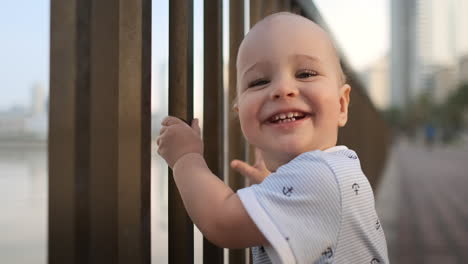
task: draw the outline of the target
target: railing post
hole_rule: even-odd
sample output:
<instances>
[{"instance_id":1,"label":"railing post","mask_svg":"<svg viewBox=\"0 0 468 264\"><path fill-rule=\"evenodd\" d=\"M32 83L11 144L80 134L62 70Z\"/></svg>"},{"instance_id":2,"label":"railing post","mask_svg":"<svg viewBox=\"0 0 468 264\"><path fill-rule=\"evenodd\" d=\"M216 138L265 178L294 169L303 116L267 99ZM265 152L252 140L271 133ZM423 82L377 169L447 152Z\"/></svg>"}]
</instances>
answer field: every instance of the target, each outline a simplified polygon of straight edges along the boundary
<instances>
[{"instance_id":1,"label":"railing post","mask_svg":"<svg viewBox=\"0 0 468 264\"><path fill-rule=\"evenodd\" d=\"M151 34L151 0L122 1L51 0L51 71L49 141L49 263L150 263L150 148Z\"/></svg>"},{"instance_id":2,"label":"railing post","mask_svg":"<svg viewBox=\"0 0 468 264\"><path fill-rule=\"evenodd\" d=\"M261 14L261 18L265 17L271 14L275 13L279 11L278 1L276 0L272 0L268 1L263 1Z\"/></svg>"},{"instance_id":3,"label":"railing post","mask_svg":"<svg viewBox=\"0 0 468 264\"><path fill-rule=\"evenodd\" d=\"M169 3L169 115L175 116L184 120L190 123L193 118L193 0L171 0ZM168 218L169 232L169 263L174 264L188 264L193 263L194 259L193 224L186 211L172 175L172 171L169 169L169 214Z\"/></svg>"},{"instance_id":4,"label":"railing post","mask_svg":"<svg viewBox=\"0 0 468 264\"><path fill-rule=\"evenodd\" d=\"M89 104L89 10L90 6L82 1L83 8L77 8L78 0L51 0L50 75L49 138L48 152L49 182L48 223L48 264L65 263L76 264L86 260L89 254L88 247L82 244L89 243L88 196L89 162L86 158L89 152L89 108L82 105Z\"/></svg>"},{"instance_id":5,"label":"railing post","mask_svg":"<svg viewBox=\"0 0 468 264\"><path fill-rule=\"evenodd\" d=\"M222 0L204 0L204 93L205 97L203 114L204 113L203 133L204 143L204 155L208 166L214 174L222 180L224 179L224 135L223 123L224 117L223 69L222 46ZM204 238L203 241L203 259L205 264L214 263L223 263L223 249L216 246Z\"/></svg>"},{"instance_id":6,"label":"railing post","mask_svg":"<svg viewBox=\"0 0 468 264\"><path fill-rule=\"evenodd\" d=\"M252 28L261 18L261 14L262 10L263 2L262 0L250 0L249 3L249 7L250 15L249 13L250 20L249 18L250 23L249 28Z\"/></svg>"},{"instance_id":7,"label":"railing post","mask_svg":"<svg viewBox=\"0 0 468 264\"><path fill-rule=\"evenodd\" d=\"M229 49L229 75L228 98L228 102L231 106L237 96L236 81L236 59L239 46L244 36L244 1L233 1L231 0L229 10L229 29L230 38ZM235 159L245 160L245 142L241 131L239 122L237 118L232 118L233 114L230 114L228 124L228 161ZM241 175L229 167L228 181L231 188L235 191L245 186L245 180ZM229 252L229 263L244 263L246 258L246 250L242 249L231 249ZM229 108L230 113L232 113L232 108Z\"/></svg>"}]
</instances>

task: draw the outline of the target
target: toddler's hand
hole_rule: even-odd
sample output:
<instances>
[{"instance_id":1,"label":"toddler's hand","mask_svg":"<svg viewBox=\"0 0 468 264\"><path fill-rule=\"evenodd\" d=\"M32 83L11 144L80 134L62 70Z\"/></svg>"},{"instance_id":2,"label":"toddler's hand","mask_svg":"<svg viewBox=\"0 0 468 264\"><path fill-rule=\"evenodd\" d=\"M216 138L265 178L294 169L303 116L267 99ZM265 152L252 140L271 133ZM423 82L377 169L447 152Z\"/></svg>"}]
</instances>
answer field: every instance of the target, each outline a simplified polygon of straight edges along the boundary
<instances>
[{"instance_id":1,"label":"toddler's hand","mask_svg":"<svg viewBox=\"0 0 468 264\"><path fill-rule=\"evenodd\" d=\"M257 184L262 182L271 172L267 169L260 151L256 147L255 152L255 164L252 166L242 161L238 160L233 160L231 163L231 167L238 172L244 176L250 179L253 184Z\"/></svg>"},{"instance_id":2,"label":"toddler's hand","mask_svg":"<svg viewBox=\"0 0 468 264\"><path fill-rule=\"evenodd\" d=\"M191 127L181 120L175 117L168 116L161 122L162 126L159 137L157 138L158 154L165 159L168 164L168 166L172 168L179 158L189 153L198 153L203 155L203 143L201 139L201 134L198 119L194 119L192 122Z\"/></svg>"}]
</instances>

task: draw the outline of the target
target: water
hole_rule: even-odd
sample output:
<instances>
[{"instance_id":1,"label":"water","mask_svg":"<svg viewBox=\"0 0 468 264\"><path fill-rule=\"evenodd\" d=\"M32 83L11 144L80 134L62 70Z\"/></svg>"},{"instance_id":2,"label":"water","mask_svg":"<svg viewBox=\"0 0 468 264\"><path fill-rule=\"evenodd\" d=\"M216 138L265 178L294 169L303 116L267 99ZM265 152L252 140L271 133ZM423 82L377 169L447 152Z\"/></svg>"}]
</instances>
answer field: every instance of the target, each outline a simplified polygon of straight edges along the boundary
<instances>
[{"instance_id":1,"label":"water","mask_svg":"<svg viewBox=\"0 0 468 264\"><path fill-rule=\"evenodd\" d=\"M31 264L47 264L47 205L48 193L47 146L43 144L38 146L8 146L0 145L0 263ZM168 185L167 168L159 156L153 154L152 161L152 184L151 188L152 210L152 263L167 263L167 248L168 230L167 217Z\"/></svg>"},{"instance_id":2,"label":"water","mask_svg":"<svg viewBox=\"0 0 468 264\"><path fill-rule=\"evenodd\" d=\"M47 241L47 157L46 146L24 147L26 146L12 147L8 147L0 146L0 263L46 263Z\"/></svg>"}]
</instances>

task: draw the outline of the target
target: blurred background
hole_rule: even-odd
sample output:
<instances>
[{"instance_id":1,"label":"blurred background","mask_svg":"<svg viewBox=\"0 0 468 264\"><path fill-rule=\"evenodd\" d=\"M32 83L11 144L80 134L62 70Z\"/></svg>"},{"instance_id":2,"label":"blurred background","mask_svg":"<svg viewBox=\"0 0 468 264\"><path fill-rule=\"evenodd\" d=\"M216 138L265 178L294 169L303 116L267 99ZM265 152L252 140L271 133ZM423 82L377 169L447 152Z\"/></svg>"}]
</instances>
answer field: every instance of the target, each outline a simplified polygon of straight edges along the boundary
<instances>
[{"instance_id":1,"label":"blurred background","mask_svg":"<svg viewBox=\"0 0 468 264\"><path fill-rule=\"evenodd\" d=\"M463 263L468 255L468 206L464 205L468 197L468 131L468 0L314 0L338 46L366 88L366 92L374 105L392 128L393 138L385 169L376 187L376 206L387 237L390 259L394 263ZM1 1L0 6L0 263L47 263L47 155L49 72L50 4L48 0L22 0L18 1ZM152 122L153 138L158 133L160 120L167 115L168 77L168 0L153 0L153 9L153 40L152 77ZM167 168L157 154L152 154L152 238L152 259L152 263L167 263L167 243L161 243L167 236ZM202 118L203 92L203 0L194 0L194 61L195 116ZM201 263L201 235L195 228L195 260ZM228 61L228 34L224 35L224 63ZM223 21L226 34L228 21ZM225 1L225 10L230 5Z\"/></svg>"}]
</instances>

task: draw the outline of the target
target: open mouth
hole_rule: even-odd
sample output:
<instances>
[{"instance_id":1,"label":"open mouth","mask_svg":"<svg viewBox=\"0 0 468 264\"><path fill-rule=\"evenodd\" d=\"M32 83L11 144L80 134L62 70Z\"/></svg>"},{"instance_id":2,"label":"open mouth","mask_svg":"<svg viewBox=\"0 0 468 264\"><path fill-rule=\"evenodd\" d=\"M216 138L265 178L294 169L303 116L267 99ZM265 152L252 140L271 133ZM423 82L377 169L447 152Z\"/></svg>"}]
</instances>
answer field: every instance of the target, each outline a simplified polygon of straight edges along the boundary
<instances>
[{"instance_id":1,"label":"open mouth","mask_svg":"<svg viewBox=\"0 0 468 264\"><path fill-rule=\"evenodd\" d=\"M294 111L292 112L279 113L274 115L270 118L268 120L269 123L278 124L290 122L292 122L303 119L310 115L306 113Z\"/></svg>"}]
</instances>

